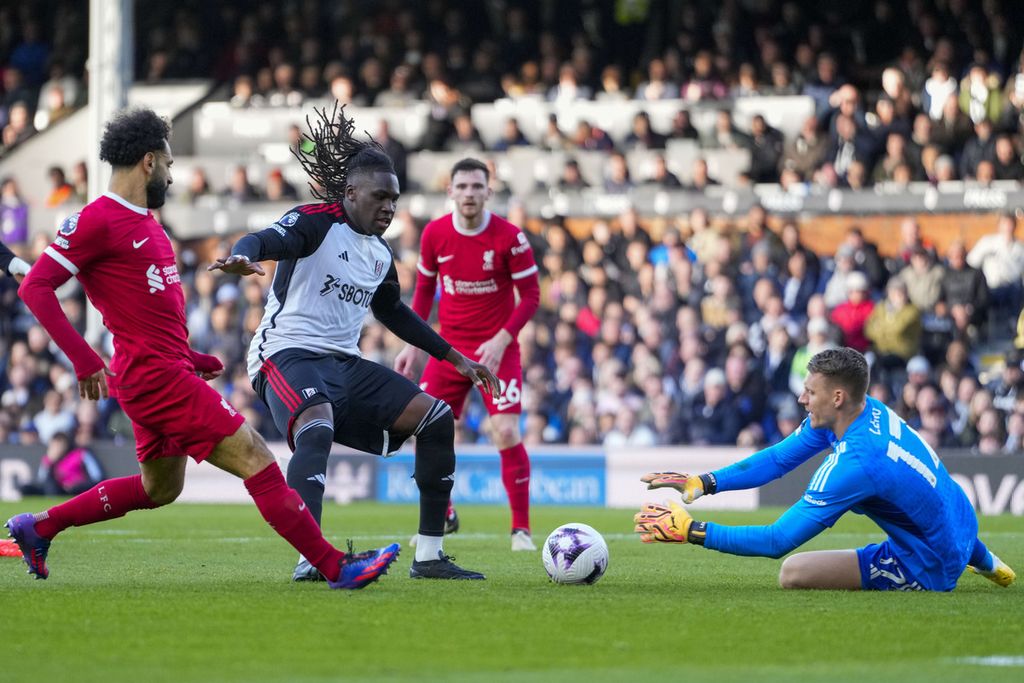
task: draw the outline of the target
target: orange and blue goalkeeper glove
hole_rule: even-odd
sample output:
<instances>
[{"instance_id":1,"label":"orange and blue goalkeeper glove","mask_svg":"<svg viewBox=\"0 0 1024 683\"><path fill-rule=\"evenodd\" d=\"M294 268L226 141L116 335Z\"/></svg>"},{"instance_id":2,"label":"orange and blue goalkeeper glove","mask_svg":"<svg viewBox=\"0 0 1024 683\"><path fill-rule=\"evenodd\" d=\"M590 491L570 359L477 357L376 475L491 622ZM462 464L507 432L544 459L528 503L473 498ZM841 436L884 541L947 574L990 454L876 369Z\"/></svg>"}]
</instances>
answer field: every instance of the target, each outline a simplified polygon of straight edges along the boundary
<instances>
[{"instance_id":1,"label":"orange and blue goalkeeper glove","mask_svg":"<svg viewBox=\"0 0 1024 683\"><path fill-rule=\"evenodd\" d=\"M710 473L698 475L672 472L647 473L641 477L641 481L648 484L648 490L660 488L673 488L682 494L683 503L690 504L703 495L715 494L716 482L714 475Z\"/></svg>"},{"instance_id":2,"label":"orange and blue goalkeeper glove","mask_svg":"<svg viewBox=\"0 0 1024 683\"><path fill-rule=\"evenodd\" d=\"M687 543L703 545L706 532L706 523L695 521L685 508L671 501L668 507L658 504L647 503L634 517L635 532L639 533L642 541L646 543L658 542L667 543Z\"/></svg>"}]
</instances>

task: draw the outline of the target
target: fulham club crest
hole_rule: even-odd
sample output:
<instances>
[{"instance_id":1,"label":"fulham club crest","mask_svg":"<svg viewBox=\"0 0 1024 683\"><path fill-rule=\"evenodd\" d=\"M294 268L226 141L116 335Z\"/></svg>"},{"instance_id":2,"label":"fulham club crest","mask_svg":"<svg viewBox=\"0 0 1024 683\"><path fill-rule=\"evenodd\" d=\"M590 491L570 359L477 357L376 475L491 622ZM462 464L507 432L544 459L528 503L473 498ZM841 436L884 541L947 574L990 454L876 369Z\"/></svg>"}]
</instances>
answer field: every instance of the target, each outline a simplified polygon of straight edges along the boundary
<instances>
[{"instance_id":1,"label":"fulham club crest","mask_svg":"<svg viewBox=\"0 0 1024 683\"><path fill-rule=\"evenodd\" d=\"M378 259L375 264L374 272L376 277L380 276L382 272L384 263Z\"/></svg>"}]
</instances>

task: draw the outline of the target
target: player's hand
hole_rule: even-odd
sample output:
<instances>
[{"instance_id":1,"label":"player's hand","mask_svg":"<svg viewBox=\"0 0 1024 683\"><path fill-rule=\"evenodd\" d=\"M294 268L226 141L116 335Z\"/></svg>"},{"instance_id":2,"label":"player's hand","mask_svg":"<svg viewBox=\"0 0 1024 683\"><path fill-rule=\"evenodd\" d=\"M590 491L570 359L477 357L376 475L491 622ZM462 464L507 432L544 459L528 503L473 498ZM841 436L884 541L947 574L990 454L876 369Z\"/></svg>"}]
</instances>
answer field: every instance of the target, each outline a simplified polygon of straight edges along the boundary
<instances>
[{"instance_id":1,"label":"player's hand","mask_svg":"<svg viewBox=\"0 0 1024 683\"><path fill-rule=\"evenodd\" d=\"M193 352L193 360L194 366L199 377L205 381L209 381L218 377L224 372L224 367L220 359L212 355Z\"/></svg>"},{"instance_id":2,"label":"player's hand","mask_svg":"<svg viewBox=\"0 0 1024 683\"><path fill-rule=\"evenodd\" d=\"M30 271L30 264L18 257L14 257L8 266L8 270L15 279L17 283L21 283Z\"/></svg>"},{"instance_id":3,"label":"player's hand","mask_svg":"<svg viewBox=\"0 0 1024 683\"><path fill-rule=\"evenodd\" d=\"M227 273L245 276L255 274L262 276L266 274L260 263L252 262L245 255L231 255L226 258L217 258L214 263L208 266L208 271L220 270Z\"/></svg>"},{"instance_id":4,"label":"player's hand","mask_svg":"<svg viewBox=\"0 0 1024 683\"><path fill-rule=\"evenodd\" d=\"M115 373L105 367L95 373L86 377L78 382L80 397L84 399L94 400L105 399L109 398L109 393L106 376L115 376Z\"/></svg>"},{"instance_id":5,"label":"player's hand","mask_svg":"<svg viewBox=\"0 0 1024 683\"><path fill-rule=\"evenodd\" d=\"M496 395L499 391L500 383L494 373L485 366L469 359L452 347L446 358L461 375L470 379L477 387L482 388L489 394Z\"/></svg>"},{"instance_id":6,"label":"player's hand","mask_svg":"<svg viewBox=\"0 0 1024 683\"><path fill-rule=\"evenodd\" d=\"M641 477L641 481L648 484L648 490L663 488L672 488L682 494L683 503L690 504L705 493L702 481L699 476L684 473L668 472L647 473Z\"/></svg>"},{"instance_id":7,"label":"player's hand","mask_svg":"<svg viewBox=\"0 0 1024 683\"><path fill-rule=\"evenodd\" d=\"M422 364L422 356L426 353L415 346L407 345L396 357L394 361L393 367L396 372L411 380L414 380L417 367Z\"/></svg>"},{"instance_id":8,"label":"player's hand","mask_svg":"<svg viewBox=\"0 0 1024 683\"><path fill-rule=\"evenodd\" d=\"M497 372L506 349L513 339L508 331L502 328L490 339L479 346L475 353L478 358L480 363L484 365L492 372Z\"/></svg>"},{"instance_id":9,"label":"player's hand","mask_svg":"<svg viewBox=\"0 0 1024 683\"><path fill-rule=\"evenodd\" d=\"M635 532L640 534L641 540L645 543L659 542L666 543L687 543L690 527L694 521L691 515L679 504L671 502L668 507L658 504L647 504L634 516Z\"/></svg>"}]
</instances>

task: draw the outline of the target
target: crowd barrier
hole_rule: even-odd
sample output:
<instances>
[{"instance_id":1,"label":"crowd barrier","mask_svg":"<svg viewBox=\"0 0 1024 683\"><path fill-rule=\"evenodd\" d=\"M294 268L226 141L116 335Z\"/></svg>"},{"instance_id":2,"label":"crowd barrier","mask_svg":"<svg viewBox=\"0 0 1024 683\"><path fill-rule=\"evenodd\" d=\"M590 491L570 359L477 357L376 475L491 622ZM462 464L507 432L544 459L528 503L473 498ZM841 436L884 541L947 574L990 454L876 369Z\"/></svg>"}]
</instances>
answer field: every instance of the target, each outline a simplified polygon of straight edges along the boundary
<instances>
[{"instance_id":1,"label":"crowd barrier","mask_svg":"<svg viewBox=\"0 0 1024 683\"><path fill-rule=\"evenodd\" d=\"M702 472L722 467L749 455L750 450L738 448L670 447L646 448L560 447L532 447L531 501L538 505L601 506L626 509L638 507L642 502L668 499L672 493L648 490L638 479L645 472L663 470ZM336 446L329 461L325 497L341 505L368 499L388 503L412 503L418 501L411 450L405 449L390 459L361 454ZM944 464L981 514L1024 516L1024 456L975 456L960 450L941 453ZM502 504L506 500L497 453L490 446L459 446L454 499L463 504ZM695 501L694 508L748 510L771 506L789 506L800 497L822 458L819 454L785 477L756 490L723 493ZM199 466L190 461L186 473L186 483L181 502L246 503L249 498L240 480L209 465ZM6 445L0 453L0 501L19 500L19 487L34 478L43 448ZM95 450L109 477L132 475L138 471L132 444L97 443ZM276 442L269 445L284 468L290 455L286 443Z\"/></svg>"}]
</instances>

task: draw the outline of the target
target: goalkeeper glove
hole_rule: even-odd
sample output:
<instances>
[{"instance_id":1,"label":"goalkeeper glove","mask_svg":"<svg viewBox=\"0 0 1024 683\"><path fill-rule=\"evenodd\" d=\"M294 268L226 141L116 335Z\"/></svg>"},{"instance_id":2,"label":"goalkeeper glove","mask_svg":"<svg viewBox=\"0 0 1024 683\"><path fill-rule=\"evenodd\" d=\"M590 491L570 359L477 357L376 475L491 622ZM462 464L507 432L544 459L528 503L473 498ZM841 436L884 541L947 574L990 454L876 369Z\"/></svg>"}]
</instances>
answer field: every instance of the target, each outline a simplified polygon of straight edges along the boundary
<instances>
[{"instance_id":1,"label":"goalkeeper glove","mask_svg":"<svg viewBox=\"0 0 1024 683\"><path fill-rule=\"evenodd\" d=\"M648 504L634 516L635 532L639 533L643 542L684 543L703 545L706 534L706 523L695 521L685 508L673 502L668 507L658 504Z\"/></svg>"},{"instance_id":2,"label":"goalkeeper glove","mask_svg":"<svg viewBox=\"0 0 1024 683\"><path fill-rule=\"evenodd\" d=\"M7 268L12 276L17 276L19 275L24 276L28 274L30 270L30 265L19 257L14 257Z\"/></svg>"},{"instance_id":3,"label":"goalkeeper glove","mask_svg":"<svg viewBox=\"0 0 1024 683\"><path fill-rule=\"evenodd\" d=\"M683 474L672 472L659 472L655 473L649 473L641 477L641 481L648 484L648 490L660 488L672 488L681 493L683 502L689 504L703 495L710 495L715 493L717 483L713 474L709 473L698 475Z\"/></svg>"}]
</instances>

